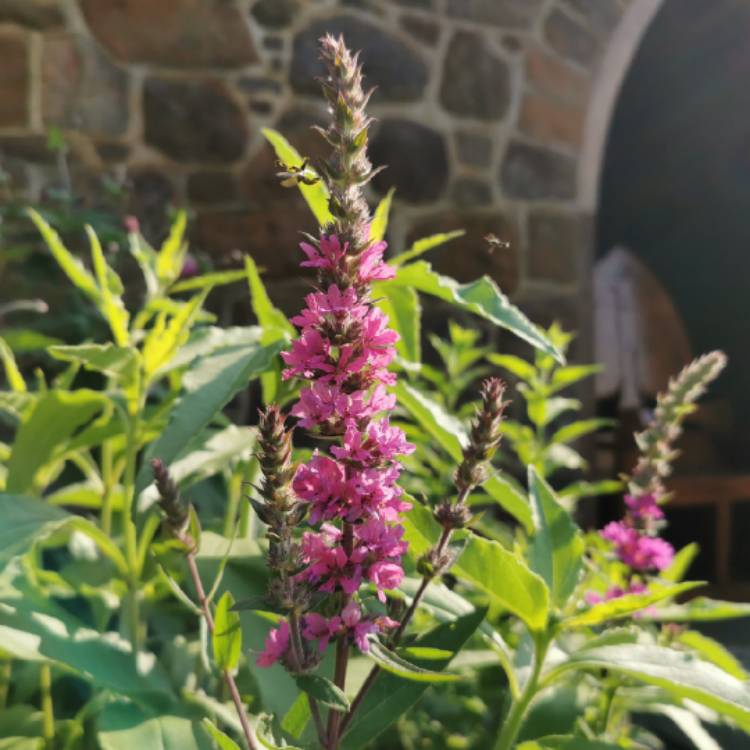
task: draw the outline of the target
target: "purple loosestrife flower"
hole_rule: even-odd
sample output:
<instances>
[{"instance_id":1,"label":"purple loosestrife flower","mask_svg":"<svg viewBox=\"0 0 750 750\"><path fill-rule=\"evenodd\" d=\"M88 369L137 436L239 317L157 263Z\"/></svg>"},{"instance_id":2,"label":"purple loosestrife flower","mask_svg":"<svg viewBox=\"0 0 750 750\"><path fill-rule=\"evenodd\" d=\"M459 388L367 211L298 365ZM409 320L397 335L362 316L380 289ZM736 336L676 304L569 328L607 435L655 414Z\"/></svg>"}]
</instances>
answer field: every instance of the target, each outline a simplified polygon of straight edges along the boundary
<instances>
[{"instance_id":1,"label":"purple loosestrife flower","mask_svg":"<svg viewBox=\"0 0 750 750\"><path fill-rule=\"evenodd\" d=\"M620 597L628 593L646 593L649 587L643 577L668 568L674 557L674 547L658 536L659 527L664 524L664 512L660 504L667 496L663 481L671 473L671 464L677 454L673 445L681 433L683 419L695 409L695 402L705 391L709 383L717 377L726 364L726 356L716 350L693 361L671 380L666 391L658 395L654 417L645 430L635 436L641 455L629 479L628 486L629 493L625 497L626 512L623 520L609 523L600 533L601 537L611 543L614 554L627 568L627 588L610 587L603 596L593 591L585 596L589 604Z\"/></svg>"},{"instance_id":2,"label":"purple loosestrife flower","mask_svg":"<svg viewBox=\"0 0 750 750\"><path fill-rule=\"evenodd\" d=\"M401 559L407 548L398 514L409 508L397 483L401 469L396 457L414 451L401 430L391 425L386 414L395 404L395 397L386 390L397 382L395 374L387 370L393 360L398 334L389 328L387 316L374 306L370 291L371 282L391 278L395 271L383 262L386 243L370 241L370 214L361 189L374 173L366 156L367 131L370 121L363 110L368 97L362 90L360 67L341 41L328 37L321 40L321 50L329 75L324 87L334 121L324 135L334 150L329 160L320 167L330 193L329 205L335 221L318 239L300 244L305 258L300 265L318 269L318 290L306 296L304 309L291 320L300 331L290 350L282 354L286 367L282 376L306 381L291 412L301 427L330 440L328 450L320 449L296 469L292 485L295 496L309 506L309 524L322 526L304 533L301 542L302 569L294 579L329 598L321 612L307 612L301 619L301 635L323 653L331 640L345 638L367 651L367 636L397 626L391 619L364 614L358 595L362 584L370 584L383 602L387 591L399 586L404 576ZM258 662L263 667L283 659L291 641L284 623L270 634Z\"/></svg>"}]
</instances>

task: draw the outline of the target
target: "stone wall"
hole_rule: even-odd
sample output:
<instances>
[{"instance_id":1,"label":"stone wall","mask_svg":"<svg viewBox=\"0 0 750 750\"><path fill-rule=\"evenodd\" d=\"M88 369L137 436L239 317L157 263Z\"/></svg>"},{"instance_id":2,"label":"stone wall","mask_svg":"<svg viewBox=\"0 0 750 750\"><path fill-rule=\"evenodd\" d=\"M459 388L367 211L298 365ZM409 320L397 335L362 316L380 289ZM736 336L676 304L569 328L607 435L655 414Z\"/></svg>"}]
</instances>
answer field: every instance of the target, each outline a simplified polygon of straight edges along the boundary
<instances>
[{"instance_id":1,"label":"stone wall","mask_svg":"<svg viewBox=\"0 0 750 750\"><path fill-rule=\"evenodd\" d=\"M260 132L263 127L278 128L303 152L314 157L322 146L308 126L324 117L314 77L322 70L316 58L316 39L325 32L344 33L350 45L361 50L369 82L377 86L371 109L376 118L371 151L374 162L389 164L371 185L374 201L392 184L397 187L390 237L396 250L422 234L463 227L467 237L433 253L434 264L464 281L488 272L532 314L547 318L550 307L569 325L575 325L588 261L592 221L577 201L579 160L592 81L612 33L629 3L619 0L0 0L0 148L4 164L32 193L47 181L53 167L44 136L50 125L63 129L70 145L74 178L82 182L105 171L130 180L134 209L149 232L161 230L165 205L189 205L194 215L193 243L222 263L249 251L265 269L281 299L297 296L297 230L313 228L296 191L283 190L274 178L274 160ZM488 252L483 237L490 232L510 242L509 250Z\"/></svg>"}]
</instances>

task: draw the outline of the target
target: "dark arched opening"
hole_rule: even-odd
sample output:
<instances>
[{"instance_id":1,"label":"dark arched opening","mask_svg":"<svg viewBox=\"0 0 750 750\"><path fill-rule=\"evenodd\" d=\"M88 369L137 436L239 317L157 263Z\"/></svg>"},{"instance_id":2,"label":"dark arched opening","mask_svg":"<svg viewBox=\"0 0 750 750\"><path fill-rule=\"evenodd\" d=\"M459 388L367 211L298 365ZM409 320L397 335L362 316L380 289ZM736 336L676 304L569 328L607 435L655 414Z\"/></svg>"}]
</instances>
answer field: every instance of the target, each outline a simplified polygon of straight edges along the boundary
<instances>
[{"instance_id":1,"label":"dark arched opening","mask_svg":"<svg viewBox=\"0 0 750 750\"><path fill-rule=\"evenodd\" d=\"M705 502L696 501L688 507L674 506L671 534L675 542L691 541L700 531L703 553L697 571L737 593L744 592L743 581L750 581L750 559L744 552L744 539L750 531L750 390L747 375L750 371L750 103L747 84L750 73L750 3L743 0L666 0L647 32L627 74L612 119L602 175L597 230L597 253L600 258L616 245L624 245L657 277L682 319L694 354L720 347L730 356L730 366L712 392L713 409L703 423L708 439L687 442L686 450L703 452L684 462L720 484L705 486ZM732 495L728 506L719 507L728 493ZM731 475L734 485L721 485Z\"/></svg>"}]
</instances>

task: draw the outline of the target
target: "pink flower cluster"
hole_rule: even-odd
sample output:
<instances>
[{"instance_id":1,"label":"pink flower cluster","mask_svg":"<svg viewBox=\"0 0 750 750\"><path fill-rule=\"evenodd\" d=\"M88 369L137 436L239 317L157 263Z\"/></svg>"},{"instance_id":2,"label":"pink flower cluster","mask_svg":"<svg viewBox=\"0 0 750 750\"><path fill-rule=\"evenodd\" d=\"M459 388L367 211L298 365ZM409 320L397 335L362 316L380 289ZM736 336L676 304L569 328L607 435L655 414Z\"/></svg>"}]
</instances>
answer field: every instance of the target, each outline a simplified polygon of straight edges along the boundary
<instances>
[{"instance_id":1,"label":"pink flower cluster","mask_svg":"<svg viewBox=\"0 0 750 750\"><path fill-rule=\"evenodd\" d=\"M669 543L660 538L647 535L630 525L627 520L609 523L600 533L603 538L613 543L615 551L620 560L635 571L644 572L654 570L660 571L669 566L673 559L674 551Z\"/></svg>"},{"instance_id":2,"label":"pink flower cluster","mask_svg":"<svg viewBox=\"0 0 750 750\"><path fill-rule=\"evenodd\" d=\"M624 499L627 511L623 520L610 522L600 532L600 536L612 544L615 555L629 568L628 584L626 588L618 586L610 587L603 595L597 592L587 592L586 601L591 605L618 598L628 594L646 593L649 587L642 579L644 575L666 569L671 563L674 556L674 549L670 544L656 535L657 522L664 518L664 513L653 494L642 495L626 495Z\"/></svg>"},{"instance_id":3,"label":"pink flower cluster","mask_svg":"<svg viewBox=\"0 0 750 750\"><path fill-rule=\"evenodd\" d=\"M355 596L363 584L371 584L381 602L386 600L385 592L399 586L403 578L401 559L407 548L402 528L397 524L399 513L411 507L403 500L397 482L401 469L395 457L414 451L401 430L377 414L394 408L396 398L386 390L395 383L395 375L387 370L394 357L398 335L388 327L388 319L368 298L367 283L393 277L393 270L382 261L386 243L374 243L357 256L348 256L348 247L333 235L322 237L317 245L301 243L307 259L301 265L320 269L323 278L348 278L352 282L344 288L332 283L324 290L308 294L303 312L291 319L301 332L289 351L282 354L286 367L283 377L308 380L291 412L302 427L336 439L329 452L315 451L310 459L298 467L292 486L297 498L310 504L310 524L323 523L317 531L304 532L301 545L304 568L298 576L320 592L331 594L341 592L341 611L329 618L312 611L302 618L302 636L324 650L332 638L347 637L362 650L367 650L367 636L397 625L390 618L365 615ZM257 663L265 667L284 657L289 645L289 625L285 621L270 633Z\"/></svg>"}]
</instances>

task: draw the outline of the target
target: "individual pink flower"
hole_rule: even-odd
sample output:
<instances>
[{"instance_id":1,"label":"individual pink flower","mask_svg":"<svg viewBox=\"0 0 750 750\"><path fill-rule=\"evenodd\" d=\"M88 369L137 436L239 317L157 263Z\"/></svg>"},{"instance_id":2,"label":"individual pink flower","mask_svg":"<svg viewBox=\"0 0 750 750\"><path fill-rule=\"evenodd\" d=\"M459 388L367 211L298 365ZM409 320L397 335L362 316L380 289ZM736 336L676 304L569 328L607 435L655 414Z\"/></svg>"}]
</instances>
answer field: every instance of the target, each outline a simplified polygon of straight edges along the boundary
<instances>
[{"instance_id":1,"label":"individual pink flower","mask_svg":"<svg viewBox=\"0 0 750 750\"><path fill-rule=\"evenodd\" d=\"M269 667L284 656L288 648L290 636L289 627L287 621L282 621L277 628L271 629L266 637L263 651L261 651L256 660L257 665L261 667Z\"/></svg>"},{"instance_id":2,"label":"individual pink flower","mask_svg":"<svg viewBox=\"0 0 750 750\"><path fill-rule=\"evenodd\" d=\"M655 496L650 494L636 496L626 495L624 499L625 503L633 517L638 520L646 519L657 520L664 518L664 513L660 506L657 504Z\"/></svg>"},{"instance_id":3,"label":"individual pink flower","mask_svg":"<svg viewBox=\"0 0 750 750\"><path fill-rule=\"evenodd\" d=\"M364 284L370 283L377 280L387 280L395 277L395 269L382 261L383 255L387 247L387 243L383 241L370 245L360 256L358 270L358 277L360 282Z\"/></svg>"},{"instance_id":4,"label":"individual pink flower","mask_svg":"<svg viewBox=\"0 0 750 750\"><path fill-rule=\"evenodd\" d=\"M317 246L309 243L303 242L299 246L307 257L306 261L301 262L300 266L329 270L333 270L340 267L345 260L348 243L341 245L339 238L335 235L322 235Z\"/></svg>"},{"instance_id":5,"label":"individual pink flower","mask_svg":"<svg viewBox=\"0 0 750 750\"><path fill-rule=\"evenodd\" d=\"M386 602L385 591L397 588L401 583L405 573L399 564L392 562L376 562L367 569L367 578L377 587L377 595L381 602Z\"/></svg>"},{"instance_id":6,"label":"individual pink flower","mask_svg":"<svg viewBox=\"0 0 750 750\"><path fill-rule=\"evenodd\" d=\"M318 642L318 648L321 653L324 652L331 638L335 637L341 629L342 619L337 616L326 618L317 613L310 613L303 618L302 635L308 640L313 640Z\"/></svg>"}]
</instances>

